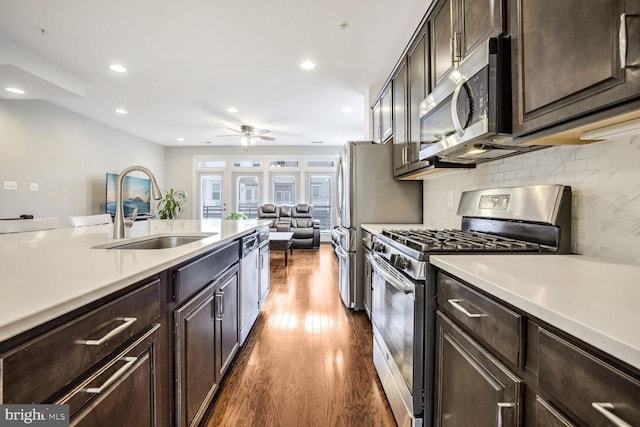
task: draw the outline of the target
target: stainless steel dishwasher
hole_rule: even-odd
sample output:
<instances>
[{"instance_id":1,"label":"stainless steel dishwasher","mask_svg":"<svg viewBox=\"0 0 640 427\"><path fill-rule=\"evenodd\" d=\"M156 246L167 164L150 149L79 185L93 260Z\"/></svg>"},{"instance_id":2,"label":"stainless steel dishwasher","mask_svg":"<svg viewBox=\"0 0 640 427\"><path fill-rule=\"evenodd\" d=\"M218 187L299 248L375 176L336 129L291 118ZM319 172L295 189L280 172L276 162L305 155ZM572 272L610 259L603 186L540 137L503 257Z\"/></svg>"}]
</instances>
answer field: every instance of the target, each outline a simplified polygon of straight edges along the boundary
<instances>
[{"instance_id":1,"label":"stainless steel dishwasher","mask_svg":"<svg viewBox=\"0 0 640 427\"><path fill-rule=\"evenodd\" d=\"M264 228L242 238L241 242L240 267L240 346L244 343L259 315L260 291L260 268L261 266L259 249L263 241L268 240L268 228Z\"/></svg>"}]
</instances>

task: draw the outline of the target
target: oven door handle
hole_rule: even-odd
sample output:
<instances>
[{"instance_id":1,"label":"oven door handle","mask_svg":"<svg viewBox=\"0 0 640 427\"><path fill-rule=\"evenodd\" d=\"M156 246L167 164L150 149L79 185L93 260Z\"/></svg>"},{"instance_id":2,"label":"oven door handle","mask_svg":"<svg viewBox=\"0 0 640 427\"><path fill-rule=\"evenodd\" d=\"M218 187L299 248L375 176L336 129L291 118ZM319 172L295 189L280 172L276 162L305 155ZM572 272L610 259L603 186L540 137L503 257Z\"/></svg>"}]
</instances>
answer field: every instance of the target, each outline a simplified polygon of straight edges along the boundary
<instances>
[{"instance_id":1,"label":"oven door handle","mask_svg":"<svg viewBox=\"0 0 640 427\"><path fill-rule=\"evenodd\" d=\"M415 286L409 281L396 276L389 271L381 262L381 257L375 253L371 259L371 265L375 272L381 275L385 280L387 282L395 288L405 294L413 294L415 291Z\"/></svg>"}]
</instances>

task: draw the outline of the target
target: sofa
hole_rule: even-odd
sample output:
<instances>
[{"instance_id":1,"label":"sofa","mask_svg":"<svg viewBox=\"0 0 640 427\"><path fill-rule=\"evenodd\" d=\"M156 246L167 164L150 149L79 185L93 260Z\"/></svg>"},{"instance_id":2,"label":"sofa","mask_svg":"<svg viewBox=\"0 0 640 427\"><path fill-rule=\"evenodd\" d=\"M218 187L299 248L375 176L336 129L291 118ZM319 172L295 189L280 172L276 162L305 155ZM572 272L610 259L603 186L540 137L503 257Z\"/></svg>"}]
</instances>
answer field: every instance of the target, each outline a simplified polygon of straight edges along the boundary
<instances>
[{"instance_id":1,"label":"sofa","mask_svg":"<svg viewBox=\"0 0 640 427\"><path fill-rule=\"evenodd\" d=\"M313 205L307 204L285 205L265 204L258 207L258 219L267 219L271 221L269 225L270 231L289 232L293 232L293 237L292 248L308 248L315 249L319 248L320 242L320 221L313 218Z\"/></svg>"}]
</instances>

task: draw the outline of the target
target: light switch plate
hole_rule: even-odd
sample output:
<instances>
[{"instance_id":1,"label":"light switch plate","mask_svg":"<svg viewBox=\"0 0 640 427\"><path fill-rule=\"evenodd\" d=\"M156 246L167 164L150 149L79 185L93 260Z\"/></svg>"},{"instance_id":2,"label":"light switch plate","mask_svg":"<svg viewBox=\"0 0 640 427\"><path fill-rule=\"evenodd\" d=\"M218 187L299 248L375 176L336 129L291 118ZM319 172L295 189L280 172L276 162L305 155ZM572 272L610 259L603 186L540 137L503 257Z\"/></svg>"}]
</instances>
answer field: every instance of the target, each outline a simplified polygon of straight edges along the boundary
<instances>
[{"instance_id":1,"label":"light switch plate","mask_svg":"<svg viewBox=\"0 0 640 427\"><path fill-rule=\"evenodd\" d=\"M38 183L34 182L31 182L30 185L30 191L39 191L39 188Z\"/></svg>"}]
</instances>

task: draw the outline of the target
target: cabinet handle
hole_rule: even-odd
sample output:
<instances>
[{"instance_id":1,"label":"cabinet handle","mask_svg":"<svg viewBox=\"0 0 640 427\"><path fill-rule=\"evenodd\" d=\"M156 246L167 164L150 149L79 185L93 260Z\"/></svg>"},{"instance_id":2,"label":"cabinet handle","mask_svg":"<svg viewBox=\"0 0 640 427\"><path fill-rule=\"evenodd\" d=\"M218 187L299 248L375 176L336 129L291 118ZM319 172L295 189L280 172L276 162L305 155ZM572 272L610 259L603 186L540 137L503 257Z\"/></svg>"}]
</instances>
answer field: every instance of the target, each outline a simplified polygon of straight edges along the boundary
<instances>
[{"instance_id":1,"label":"cabinet handle","mask_svg":"<svg viewBox=\"0 0 640 427\"><path fill-rule=\"evenodd\" d=\"M138 319L134 317L125 317L116 319L122 321L123 323L105 334L102 338L95 340L79 340L75 343L79 344L83 344L89 346L98 346L108 341L119 334L123 331L130 327Z\"/></svg>"},{"instance_id":2,"label":"cabinet handle","mask_svg":"<svg viewBox=\"0 0 640 427\"><path fill-rule=\"evenodd\" d=\"M108 379L101 385L99 387L86 389L86 393L95 394L99 394L103 392L107 388L125 374L130 368L137 360L137 357L125 357L119 360L128 362L119 369Z\"/></svg>"},{"instance_id":3,"label":"cabinet handle","mask_svg":"<svg viewBox=\"0 0 640 427\"><path fill-rule=\"evenodd\" d=\"M497 403L498 409L498 415L497 426L499 427L503 427L504 423L503 416L503 410L506 408L511 408L515 406L516 405L512 403L508 403L501 402Z\"/></svg>"},{"instance_id":4,"label":"cabinet handle","mask_svg":"<svg viewBox=\"0 0 640 427\"><path fill-rule=\"evenodd\" d=\"M620 16L619 42L619 51L621 66L622 69L626 68L627 39L626 22L627 13L622 13Z\"/></svg>"},{"instance_id":5,"label":"cabinet handle","mask_svg":"<svg viewBox=\"0 0 640 427\"><path fill-rule=\"evenodd\" d=\"M408 146L403 148L403 164L407 164L410 163L409 158L410 157L409 154L410 146Z\"/></svg>"},{"instance_id":6,"label":"cabinet handle","mask_svg":"<svg viewBox=\"0 0 640 427\"><path fill-rule=\"evenodd\" d=\"M449 299L448 301L454 308L470 318L474 318L487 317L488 315L484 313L471 313L464 308L460 303L466 300L462 299Z\"/></svg>"},{"instance_id":7,"label":"cabinet handle","mask_svg":"<svg viewBox=\"0 0 640 427\"><path fill-rule=\"evenodd\" d=\"M606 402L592 402L592 407L595 409L608 419L612 424L617 427L631 427L631 425L620 418L611 412L611 411L615 409L614 405L610 403Z\"/></svg>"},{"instance_id":8,"label":"cabinet handle","mask_svg":"<svg viewBox=\"0 0 640 427\"><path fill-rule=\"evenodd\" d=\"M458 63L461 61L462 57L461 34L462 33L456 32L453 33L452 44L453 44L452 49L452 63Z\"/></svg>"},{"instance_id":9,"label":"cabinet handle","mask_svg":"<svg viewBox=\"0 0 640 427\"><path fill-rule=\"evenodd\" d=\"M219 309L219 313L216 318L218 320L222 320L225 315L224 295L224 291L217 291L215 295L219 302L220 303L216 304Z\"/></svg>"}]
</instances>

